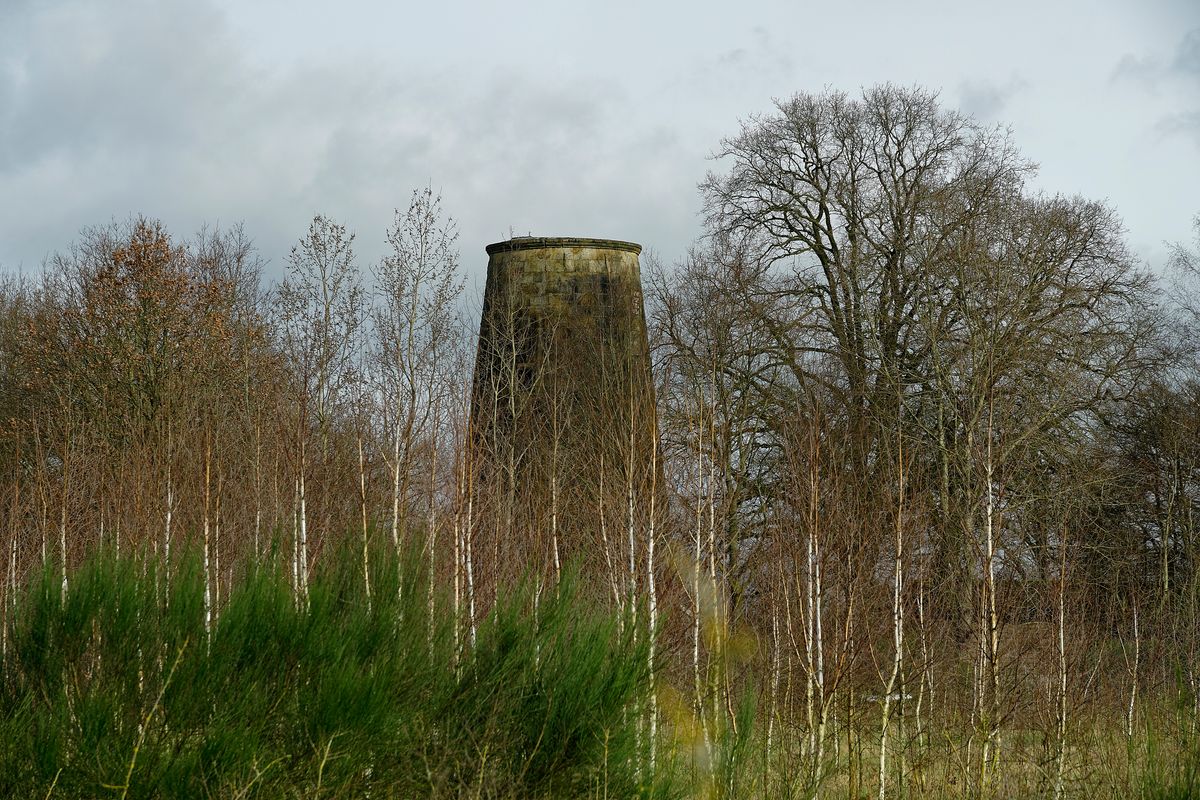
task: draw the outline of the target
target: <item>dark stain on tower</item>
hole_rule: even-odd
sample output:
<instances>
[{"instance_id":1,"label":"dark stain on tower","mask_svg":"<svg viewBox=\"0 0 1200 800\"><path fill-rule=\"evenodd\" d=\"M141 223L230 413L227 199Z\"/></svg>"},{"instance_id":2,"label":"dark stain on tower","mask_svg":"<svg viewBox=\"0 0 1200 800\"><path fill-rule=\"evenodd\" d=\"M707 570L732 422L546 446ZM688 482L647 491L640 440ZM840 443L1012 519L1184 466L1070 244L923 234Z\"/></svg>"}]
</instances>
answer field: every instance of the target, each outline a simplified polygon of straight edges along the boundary
<instances>
[{"instance_id":1,"label":"dark stain on tower","mask_svg":"<svg viewBox=\"0 0 1200 800\"><path fill-rule=\"evenodd\" d=\"M588 561L603 552L601 538L624 535L631 521L641 530L652 512L651 496L657 473L654 400L640 279L639 244L606 239L519 237L487 246L489 261L472 395L472 488L479 534L488 539L498 563L522 570L553 566L555 559Z\"/></svg>"}]
</instances>

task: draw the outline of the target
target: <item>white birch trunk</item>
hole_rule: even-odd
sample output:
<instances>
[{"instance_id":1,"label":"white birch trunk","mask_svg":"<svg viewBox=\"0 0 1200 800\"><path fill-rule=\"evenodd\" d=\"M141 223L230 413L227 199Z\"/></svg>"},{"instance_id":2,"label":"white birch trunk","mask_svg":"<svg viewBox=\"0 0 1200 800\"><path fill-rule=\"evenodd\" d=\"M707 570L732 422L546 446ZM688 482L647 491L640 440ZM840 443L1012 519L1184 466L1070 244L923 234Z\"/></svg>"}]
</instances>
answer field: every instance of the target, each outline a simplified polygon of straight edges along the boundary
<instances>
[{"instance_id":1,"label":"white birch trunk","mask_svg":"<svg viewBox=\"0 0 1200 800\"><path fill-rule=\"evenodd\" d=\"M220 558L221 552L221 517L222 481L218 476L215 503L213 538L214 564L213 572L214 592L214 599L213 610L214 616L219 612L221 605L221 562Z\"/></svg>"},{"instance_id":2,"label":"white birch trunk","mask_svg":"<svg viewBox=\"0 0 1200 800\"><path fill-rule=\"evenodd\" d=\"M8 562L4 588L4 599L3 618L0 622L0 632L3 638L3 644L0 648L0 658L7 660L10 616L15 617L15 582L16 540L17 536L15 526L11 530Z\"/></svg>"},{"instance_id":3,"label":"white birch trunk","mask_svg":"<svg viewBox=\"0 0 1200 800\"><path fill-rule=\"evenodd\" d=\"M1058 670L1057 737L1056 769L1053 800L1061 800L1064 789L1064 783L1067 729L1067 702L1068 676L1065 643L1065 591L1066 567L1065 542L1059 542L1063 552L1060 562L1060 579L1057 608Z\"/></svg>"},{"instance_id":4,"label":"white birch trunk","mask_svg":"<svg viewBox=\"0 0 1200 800\"><path fill-rule=\"evenodd\" d=\"M66 535L67 525L67 506L69 494L69 484L68 480L69 470L68 464L69 458L69 444L67 454L64 458L63 473L63 487L60 511L59 535L61 578L61 595L64 602L67 596L68 588L67 565L67 539Z\"/></svg>"},{"instance_id":5,"label":"white birch trunk","mask_svg":"<svg viewBox=\"0 0 1200 800\"><path fill-rule=\"evenodd\" d=\"M923 580L918 592L917 605L921 653L921 674L915 710L915 717L918 743L922 747L927 747L929 738L926 734L923 711L928 701L929 712L932 717L934 701L932 667L926 622L925 607L925 589Z\"/></svg>"},{"instance_id":6,"label":"white birch trunk","mask_svg":"<svg viewBox=\"0 0 1200 800\"><path fill-rule=\"evenodd\" d=\"M905 480L903 466L903 452L901 448L898 457L900 461L899 497L895 530L893 596L893 643L894 653L891 671L882 700L878 787L878 800L885 800L887 783L886 768L888 749L888 733L891 720L891 709L894 696L903 697L903 681L901 675L903 656L903 633L904 617L902 601L903 581L903 541Z\"/></svg>"},{"instance_id":7,"label":"white birch trunk","mask_svg":"<svg viewBox=\"0 0 1200 800\"><path fill-rule=\"evenodd\" d=\"M163 570L166 598L170 597L170 558L174 504L173 479L171 466L168 459L166 486L166 504L163 543Z\"/></svg>"},{"instance_id":8,"label":"white birch trunk","mask_svg":"<svg viewBox=\"0 0 1200 800\"><path fill-rule=\"evenodd\" d=\"M556 585L561 581L561 566L558 535L558 469L557 458L558 444L556 431L552 457L551 474L551 527L552 561Z\"/></svg>"},{"instance_id":9,"label":"white birch trunk","mask_svg":"<svg viewBox=\"0 0 1200 800\"><path fill-rule=\"evenodd\" d=\"M473 511L474 501L474 490L473 465L467 465L467 511L465 524L464 547L464 561L470 646L474 649L477 643L476 608L476 597L472 555L474 526L474 515Z\"/></svg>"},{"instance_id":10,"label":"white birch trunk","mask_svg":"<svg viewBox=\"0 0 1200 800\"><path fill-rule=\"evenodd\" d=\"M810 450L812 462L809 479L809 496L807 558L806 625L806 659L807 663L806 702L809 730L808 752L819 770L823 755L827 710L825 691L823 624L823 593L821 563L819 491L819 474L820 452L819 442L813 439Z\"/></svg>"},{"instance_id":11,"label":"white birch trunk","mask_svg":"<svg viewBox=\"0 0 1200 800\"><path fill-rule=\"evenodd\" d=\"M1131 670L1131 687L1126 716L1126 732L1127 738L1132 739L1135 720L1136 706L1138 695L1140 663L1140 644L1139 609L1135 602L1133 609L1134 652Z\"/></svg>"},{"instance_id":12,"label":"white birch trunk","mask_svg":"<svg viewBox=\"0 0 1200 800\"><path fill-rule=\"evenodd\" d=\"M401 461L400 457L401 445L401 427L398 415L395 427L394 436L392 467L392 500L391 537L396 555L400 554L399 529L400 525L400 483Z\"/></svg>"},{"instance_id":13,"label":"white birch trunk","mask_svg":"<svg viewBox=\"0 0 1200 800\"><path fill-rule=\"evenodd\" d=\"M205 586L204 593L204 611L206 647L211 640L212 606L212 580L210 564L210 497L211 475L211 446L206 443L203 512L202 528L203 532L203 573Z\"/></svg>"},{"instance_id":14,"label":"white birch trunk","mask_svg":"<svg viewBox=\"0 0 1200 800\"><path fill-rule=\"evenodd\" d=\"M300 538L299 521L300 517L299 500L299 479L295 479L292 509L292 584L295 604L299 606L301 594L300 589Z\"/></svg>"},{"instance_id":15,"label":"white birch trunk","mask_svg":"<svg viewBox=\"0 0 1200 800\"><path fill-rule=\"evenodd\" d=\"M998 654L999 634L996 588L995 476L994 472L992 407L989 403L985 474L986 484L985 551L986 636L985 659L987 691L990 696L989 717L981 764L983 781L980 788L985 788L992 775L991 766L997 763L999 757L1000 717L1000 696Z\"/></svg>"},{"instance_id":16,"label":"white birch trunk","mask_svg":"<svg viewBox=\"0 0 1200 800\"><path fill-rule=\"evenodd\" d=\"M612 555L612 549L608 535L606 515L605 474L605 455L602 450L599 456L599 498L598 507L599 523L610 585L618 612L618 619L623 618L623 599L619 589L619 579Z\"/></svg>"},{"instance_id":17,"label":"white birch trunk","mask_svg":"<svg viewBox=\"0 0 1200 800\"><path fill-rule=\"evenodd\" d=\"M302 600L307 603L309 578L308 559L308 536L305 473L306 465L302 447L301 466L298 479L299 527L298 559L299 575L299 593Z\"/></svg>"},{"instance_id":18,"label":"white birch trunk","mask_svg":"<svg viewBox=\"0 0 1200 800\"><path fill-rule=\"evenodd\" d=\"M653 681L655 666L657 627L657 599L655 570L656 510L657 476L658 467L657 456L658 447L657 428L655 424L651 439L651 478L647 548L648 637L648 664ZM656 767L657 727L658 706L656 686L652 681L650 697L650 731L649 750L651 775Z\"/></svg>"},{"instance_id":19,"label":"white birch trunk","mask_svg":"<svg viewBox=\"0 0 1200 800\"><path fill-rule=\"evenodd\" d=\"M630 426L628 442L626 488L627 518L628 570L627 576L628 582L626 595L629 606L629 621L633 628L636 640L637 611L636 604L636 554L634 472L635 467L634 450L634 428L632 422L633 404L631 395L630 410Z\"/></svg>"},{"instance_id":20,"label":"white birch trunk","mask_svg":"<svg viewBox=\"0 0 1200 800\"><path fill-rule=\"evenodd\" d=\"M371 596L368 529L367 499L365 475L365 461L361 433L357 438L360 485L361 545L361 553L365 595L369 612L372 601Z\"/></svg>"},{"instance_id":21,"label":"white birch trunk","mask_svg":"<svg viewBox=\"0 0 1200 800\"><path fill-rule=\"evenodd\" d=\"M454 657L456 671L461 645L461 631L460 627L462 608L462 537L463 533L462 518L463 488L464 484L463 471L464 460L455 458L455 495L453 529L454 539L453 562L453 615Z\"/></svg>"},{"instance_id":22,"label":"white birch trunk","mask_svg":"<svg viewBox=\"0 0 1200 800\"><path fill-rule=\"evenodd\" d=\"M256 421L255 428L255 451L254 472L255 494L255 513L253 546L256 560L261 553L262 494L261 443L261 430Z\"/></svg>"},{"instance_id":23,"label":"white birch trunk","mask_svg":"<svg viewBox=\"0 0 1200 800\"><path fill-rule=\"evenodd\" d=\"M707 490L708 529L707 534L708 573L713 633L710 656L710 683L712 728L711 735L714 742L720 739L723 727L720 723L722 684L724 664L724 619L724 599L719 589L716 561L716 525L715 521L716 503L716 381L714 373L712 380L709 414L710 451ZM717 662L717 669L711 669L714 656Z\"/></svg>"},{"instance_id":24,"label":"white birch trunk","mask_svg":"<svg viewBox=\"0 0 1200 800\"><path fill-rule=\"evenodd\" d=\"M427 641L432 648L434 619L436 563L437 527L435 499L436 495L437 457L438 449L436 425L432 435L432 440L429 473L429 487L426 526L426 542L428 571L427 600L428 624ZM436 421L437 410L435 405L434 416Z\"/></svg>"},{"instance_id":25,"label":"white birch trunk","mask_svg":"<svg viewBox=\"0 0 1200 800\"><path fill-rule=\"evenodd\" d=\"M701 671L701 628L704 609L702 601L703 549L703 514L705 491L704 474L703 470L704 444L703 410L697 428L698 439L696 469L696 524L693 569L693 667L695 712L699 718L705 751L711 759L711 745L704 705L704 682Z\"/></svg>"},{"instance_id":26,"label":"white birch trunk","mask_svg":"<svg viewBox=\"0 0 1200 800\"><path fill-rule=\"evenodd\" d=\"M774 738L778 712L778 697L781 674L781 651L778 608L772 596L771 609L771 640L772 644L768 722L765 749L765 762L769 771L772 761Z\"/></svg>"}]
</instances>

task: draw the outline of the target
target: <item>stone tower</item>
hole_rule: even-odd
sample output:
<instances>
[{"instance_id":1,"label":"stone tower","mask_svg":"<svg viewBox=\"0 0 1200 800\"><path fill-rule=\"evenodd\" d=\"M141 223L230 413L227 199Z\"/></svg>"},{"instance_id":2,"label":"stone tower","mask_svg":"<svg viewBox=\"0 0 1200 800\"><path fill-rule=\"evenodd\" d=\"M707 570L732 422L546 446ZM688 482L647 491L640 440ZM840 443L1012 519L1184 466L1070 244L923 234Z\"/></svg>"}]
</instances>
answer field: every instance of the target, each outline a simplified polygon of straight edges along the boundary
<instances>
[{"instance_id":1,"label":"stone tower","mask_svg":"<svg viewBox=\"0 0 1200 800\"><path fill-rule=\"evenodd\" d=\"M630 516L646 517L645 501L653 490L656 444L653 392L640 279L639 244L605 239L520 237L487 246L489 260L472 394L472 473L481 534L495 536L492 546L498 561L525 569L558 564L559 559L590 559L609 525L614 533L625 530Z\"/></svg>"}]
</instances>

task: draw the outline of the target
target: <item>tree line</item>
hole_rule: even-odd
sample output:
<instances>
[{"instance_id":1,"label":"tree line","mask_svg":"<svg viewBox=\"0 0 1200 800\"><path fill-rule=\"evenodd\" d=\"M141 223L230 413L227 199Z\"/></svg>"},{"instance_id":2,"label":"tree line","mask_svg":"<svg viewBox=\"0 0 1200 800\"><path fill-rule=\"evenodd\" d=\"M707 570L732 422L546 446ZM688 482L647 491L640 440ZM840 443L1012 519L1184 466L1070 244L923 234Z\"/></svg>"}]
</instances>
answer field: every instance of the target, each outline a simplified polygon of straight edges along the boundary
<instances>
[{"instance_id":1,"label":"tree line","mask_svg":"<svg viewBox=\"0 0 1200 800\"><path fill-rule=\"evenodd\" d=\"M596 457L630 456L622 476L585 492L586 518L560 521L556 462L514 515L516 487L495 483L475 466L514 447L472 434L474 320L464 305L456 226L432 190L417 190L386 233L388 254L375 265L360 265L349 228L318 215L288 255L284 279L268 286L261 256L241 227L178 238L148 218L87 230L33 279L9 278L0 291L0 513L5 514L4 636L21 576L48 563L60 567L62 592L70 592L70 567L100 548L138 550L170 561L184 547L203 553L206 615L218 615L239 566L272 552L288 557L296 602L304 601L311 567L334 542L360 542L367 599L373 547L416 548L434 580L452 590L458 646L468 648L497 587L523 574L548 591L568 558L580 563L585 583L660 646L650 651L663 678L644 714L649 738L659 722L710 752L747 721L740 704L752 699L762 740L762 785L797 795L836 782L854 796L957 781L981 795L1032 787L1059 798L1103 767L1081 748L1098 727L1119 731L1127 744L1151 724L1194 737L1200 714L1200 216L1191 243L1173 246L1169 275L1152 275L1129 249L1119 217L1106 203L1034 190L1035 170L1006 132L944 107L924 90L881 85L859 93L798 93L722 142L700 190L706 234L677 265L651 264L645 287L658 428L598 424ZM555 443L572 420L556 406L547 427ZM632 456L659 459L647 473Z\"/></svg>"}]
</instances>

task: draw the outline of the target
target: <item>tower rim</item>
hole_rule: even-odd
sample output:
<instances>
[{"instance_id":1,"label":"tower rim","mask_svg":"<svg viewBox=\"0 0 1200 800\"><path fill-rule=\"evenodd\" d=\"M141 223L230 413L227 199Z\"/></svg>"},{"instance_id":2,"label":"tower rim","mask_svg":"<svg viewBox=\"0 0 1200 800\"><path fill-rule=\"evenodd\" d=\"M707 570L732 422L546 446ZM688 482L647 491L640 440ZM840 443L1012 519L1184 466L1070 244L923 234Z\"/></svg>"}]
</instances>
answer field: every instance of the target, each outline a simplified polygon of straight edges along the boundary
<instances>
[{"instance_id":1,"label":"tower rim","mask_svg":"<svg viewBox=\"0 0 1200 800\"><path fill-rule=\"evenodd\" d=\"M632 242L612 239L579 237L514 237L508 240L489 244L485 249L489 256L499 253L538 249L555 249L569 247L583 247L623 251L640 254L642 245Z\"/></svg>"}]
</instances>

